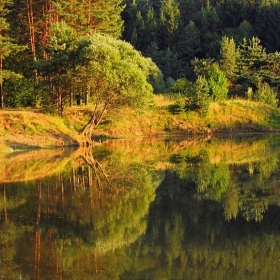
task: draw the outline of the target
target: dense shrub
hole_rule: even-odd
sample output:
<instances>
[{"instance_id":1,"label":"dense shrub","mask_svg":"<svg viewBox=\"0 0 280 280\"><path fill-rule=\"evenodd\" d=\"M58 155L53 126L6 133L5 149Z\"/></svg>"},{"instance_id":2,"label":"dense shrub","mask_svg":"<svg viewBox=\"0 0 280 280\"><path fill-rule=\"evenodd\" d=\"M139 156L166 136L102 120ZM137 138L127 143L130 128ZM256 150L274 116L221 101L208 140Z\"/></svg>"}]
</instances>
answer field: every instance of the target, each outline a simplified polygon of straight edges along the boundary
<instances>
[{"instance_id":1,"label":"dense shrub","mask_svg":"<svg viewBox=\"0 0 280 280\"><path fill-rule=\"evenodd\" d=\"M194 111L198 112L202 114L207 114L211 98L209 94L210 92L209 84L205 77L199 76L195 82L193 83L184 78L177 80L175 84L170 90L171 94L176 94L178 99L173 109L174 112L178 113L182 111Z\"/></svg>"},{"instance_id":2,"label":"dense shrub","mask_svg":"<svg viewBox=\"0 0 280 280\"><path fill-rule=\"evenodd\" d=\"M270 85L266 83L262 83L258 88L256 92L253 95L253 99L257 101L259 101L272 106L275 107L277 107L278 103L277 95L277 91L273 88L269 86Z\"/></svg>"}]
</instances>

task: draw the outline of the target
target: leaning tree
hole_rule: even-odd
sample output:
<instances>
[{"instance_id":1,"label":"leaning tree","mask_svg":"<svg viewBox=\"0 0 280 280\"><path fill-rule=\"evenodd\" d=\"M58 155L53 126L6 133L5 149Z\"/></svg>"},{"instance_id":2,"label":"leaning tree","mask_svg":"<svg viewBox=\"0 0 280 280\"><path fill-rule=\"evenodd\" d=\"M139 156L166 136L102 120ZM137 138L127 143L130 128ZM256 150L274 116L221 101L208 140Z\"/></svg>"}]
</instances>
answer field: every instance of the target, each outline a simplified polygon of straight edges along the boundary
<instances>
[{"instance_id":1,"label":"leaning tree","mask_svg":"<svg viewBox=\"0 0 280 280\"><path fill-rule=\"evenodd\" d=\"M113 111L118 110L124 106L129 106L135 108L143 108L149 104L152 97L153 90L153 86L162 82L162 75L160 71L150 59L145 58L128 43L114 38L96 33L80 40L77 47L78 59L74 70L75 80L83 81L84 90L88 92L90 88L90 100L92 107L91 118L85 126L82 132L87 145L91 144L91 136L94 128L106 117Z\"/></svg>"}]
</instances>

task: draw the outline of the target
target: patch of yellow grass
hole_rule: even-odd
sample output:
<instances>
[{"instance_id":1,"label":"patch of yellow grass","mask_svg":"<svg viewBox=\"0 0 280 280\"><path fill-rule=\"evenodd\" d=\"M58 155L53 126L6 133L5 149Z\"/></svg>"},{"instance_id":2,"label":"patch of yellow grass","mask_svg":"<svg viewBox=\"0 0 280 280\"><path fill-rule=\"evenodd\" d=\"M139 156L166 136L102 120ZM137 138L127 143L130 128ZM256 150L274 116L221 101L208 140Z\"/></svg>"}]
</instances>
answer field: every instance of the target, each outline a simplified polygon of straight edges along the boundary
<instances>
[{"instance_id":1,"label":"patch of yellow grass","mask_svg":"<svg viewBox=\"0 0 280 280\"><path fill-rule=\"evenodd\" d=\"M157 107L167 107L173 104L174 104L175 101L173 100L169 97L165 95L161 94L158 94L154 96L154 100Z\"/></svg>"}]
</instances>

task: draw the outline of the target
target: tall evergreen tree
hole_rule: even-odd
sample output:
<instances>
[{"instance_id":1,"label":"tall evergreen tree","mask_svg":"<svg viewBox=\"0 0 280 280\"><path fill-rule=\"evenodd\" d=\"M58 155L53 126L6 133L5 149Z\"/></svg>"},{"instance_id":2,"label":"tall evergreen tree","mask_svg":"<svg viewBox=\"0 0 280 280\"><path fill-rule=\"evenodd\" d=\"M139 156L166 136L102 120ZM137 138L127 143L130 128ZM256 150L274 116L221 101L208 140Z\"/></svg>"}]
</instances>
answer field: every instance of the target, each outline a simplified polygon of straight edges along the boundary
<instances>
[{"instance_id":1,"label":"tall evergreen tree","mask_svg":"<svg viewBox=\"0 0 280 280\"><path fill-rule=\"evenodd\" d=\"M229 79L232 79L234 72L236 68L236 63L238 56L238 54L235 42L233 38L229 38L225 36L222 39L221 44L221 48L220 52L221 56L220 65L221 69Z\"/></svg>"},{"instance_id":2,"label":"tall evergreen tree","mask_svg":"<svg viewBox=\"0 0 280 280\"><path fill-rule=\"evenodd\" d=\"M180 0L179 3L181 16L183 23L184 26L188 25L190 21L193 21L194 19L195 14L200 11L201 7L201 5L200 1L192 0Z\"/></svg>"},{"instance_id":3,"label":"tall evergreen tree","mask_svg":"<svg viewBox=\"0 0 280 280\"><path fill-rule=\"evenodd\" d=\"M257 34L258 38L262 41L262 43L266 48L268 52L274 52L280 50L280 1L273 1L272 0L273 4L262 4L258 10L256 20L254 24Z\"/></svg>"},{"instance_id":4,"label":"tall evergreen tree","mask_svg":"<svg viewBox=\"0 0 280 280\"><path fill-rule=\"evenodd\" d=\"M74 44L76 37L75 31L64 22L59 23L53 23L50 27L50 41L48 46L45 51L46 51L47 60L42 59L37 62L36 65L39 71L43 78L42 84L44 88L49 94L49 104L53 104L57 106L59 116L62 116L63 111L65 103L65 99L67 95L67 93L71 91L71 77L70 72L74 67L74 55L75 51L74 48Z\"/></svg>"},{"instance_id":5,"label":"tall evergreen tree","mask_svg":"<svg viewBox=\"0 0 280 280\"><path fill-rule=\"evenodd\" d=\"M178 31L181 24L181 17L180 13L179 4L177 0L165 0L167 1L162 1L162 4L159 13L159 19L160 25L159 34L159 39L158 44L160 48L168 48L173 49L177 41Z\"/></svg>"},{"instance_id":6,"label":"tall evergreen tree","mask_svg":"<svg viewBox=\"0 0 280 280\"><path fill-rule=\"evenodd\" d=\"M196 27L194 22L190 21L188 25L184 28L180 37L178 41L177 49L179 54L182 59L186 63L192 60L197 56L202 56L201 52L202 52L200 37L200 32L197 27Z\"/></svg>"},{"instance_id":7,"label":"tall evergreen tree","mask_svg":"<svg viewBox=\"0 0 280 280\"><path fill-rule=\"evenodd\" d=\"M69 1L68 0L58 1L53 1L53 14L57 15L58 21L64 21L70 26L74 28L77 32L81 34L85 34L89 33L93 30L103 33L105 33L117 38L119 38L121 35L123 25L123 21L121 18L121 13L124 9L124 5L122 5L122 0L78 0Z\"/></svg>"},{"instance_id":8,"label":"tall evergreen tree","mask_svg":"<svg viewBox=\"0 0 280 280\"><path fill-rule=\"evenodd\" d=\"M267 54L265 49L260 43L260 38L254 37L250 40L244 39L242 44L238 48L239 55L235 65L237 65L236 72L236 78L235 82L242 85L243 89L244 94L250 86L254 92L264 79L264 74L261 70L267 63Z\"/></svg>"},{"instance_id":9,"label":"tall evergreen tree","mask_svg":"<svg viewBox=\"0 0 280 280\"><path fill-rule=\"evenodd\" d=\"M9 11L7 8L12 2L9 0L1 0L0 3L0 107L4 109L4 99L3 84L5 80L14 80L22 77L21 75L7 69L4 69L3 63L5 59L6 58L13 53L18 52L24 49L25 48L14 43L12 39L8 34L9 29L9 25L6 19L6 17Z\"/></svg>"},{"instance_id":10,"label":"tall evergreen tree","mask_svg":"<svg viewBox=\"0 0 280 280\"><path fill-rule=\"evenodd\" d=\"M220 27L221 29L220 20L218 14L216 10L211 4L212 3L208 0L207 0L206 5L206 6L202 8L200 12L196 14L195 24L199 28L201 36L201 41L203 49L204 55L205 57L209 57L216 58L219 52L220 40Z\"/></svg>"}]
</instances>

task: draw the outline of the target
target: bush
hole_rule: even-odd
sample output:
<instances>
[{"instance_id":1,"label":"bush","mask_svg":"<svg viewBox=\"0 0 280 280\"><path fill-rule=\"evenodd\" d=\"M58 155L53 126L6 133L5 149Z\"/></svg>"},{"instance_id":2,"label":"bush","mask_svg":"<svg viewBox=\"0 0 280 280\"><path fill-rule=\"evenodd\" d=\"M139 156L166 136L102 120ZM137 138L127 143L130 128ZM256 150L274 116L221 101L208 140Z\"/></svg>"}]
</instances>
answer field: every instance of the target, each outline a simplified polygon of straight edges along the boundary
<instances>
[{"instance_id":1,"label":"bush","mask_svg":"<svg viewBox=\"0 0 280 280\"><path fill-rule=\"evenodd\" d=\"M185 95L188 95L192 89L192 83L185 78L181 78L177 80L176 80L175 84L170 88L170 93Z\"/></svg>"},{"instance_id":2,"label":"bush","mask_svg":"<svg viewBox=\"0 0 280 280\"><path fill-rule=\"evenodd\" d=\"M257 101L259 101L272 106L275 107L279 106L278 105L277 92L266 83L264 83L260 85L255 93L254 95L253 93L253 99Z\"/></svg>"},{"instance_id":3,"label":"bush","mask_svg":"<svg viewBox=\"0 0 280 280\"><path fill-rule=\"evenodd\" d=\"M172 106L171 110L176 113L179 113L183 111L194 111L198 112L202 114L207 114L209 107L211 99L209 94L210 90L208 82L205 77L199 76L194 84L185 78L178 79L175 84L170 90L170 93L176 94L179 100ZM183 104L182 102L183 99Z\"/></svg>"},{"instance_id":4,"label":"bush","mask_svg":"<svg viewBox=\"0 0 280 280\"><path fill-rule=\"evenodd\" d=\"M199 76L196 81L193 85L192 91L192 95L187 98L186 103L186 109L196 111L204 115L206 115L208 112L210 104L211 98L209 94L210 90L208 82L204 77Z\"/></svg>"},{"instance_id":5,"label":"bush","mask_svg":"<svg viewBox=\"0 0 280 280\"><path fill-rule=\"evenodd\" d=\"M218 65L214 63L209 68L208 72L209 78L207 78L207 79L209 86L210 94L212 97L213 101L219 101L226 100L227 98L228 92L228 90L229 92L227 79L224 73L219 69Z\"/></svg>"},{"instance_id":6,"label":"bush","mask_svg":"<svg viewBox=\"0 0 280 280\"><path fill-rule=\"evenodd\" d=\"M33 89L33 82L34 81L23 78L18 80L17 80L13 83L7 83L5 86L5 90L6 94L5 99L5 103L7 107L17 108L22 107L33 107L35 104Z\"/></svg>"}]
</instances>

